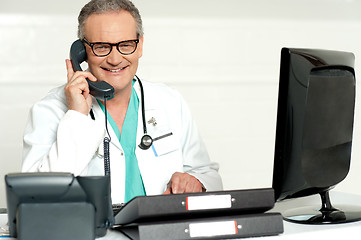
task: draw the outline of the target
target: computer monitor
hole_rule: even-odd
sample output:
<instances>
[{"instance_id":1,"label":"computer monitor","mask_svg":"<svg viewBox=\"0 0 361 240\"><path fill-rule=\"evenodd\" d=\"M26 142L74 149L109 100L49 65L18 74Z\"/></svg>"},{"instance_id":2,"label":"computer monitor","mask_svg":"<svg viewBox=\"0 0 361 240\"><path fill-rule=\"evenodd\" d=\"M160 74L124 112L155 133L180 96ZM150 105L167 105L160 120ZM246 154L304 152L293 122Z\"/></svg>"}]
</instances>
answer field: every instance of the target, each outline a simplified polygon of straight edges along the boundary
<instances>
[{"instance_id":1,"label":"computer monitor","mask_svg":"<svg viewBox=\"0 0 361 240\"><path fill-rule=\"evenodd\" d=\"M10 233L12 237L18 237L21 239L39 239L39 234L43 237L56 236L68 236L66 232L72 232L72 234L79 234L79 239L90 239L106 235L106 230L114 224L114 219L111 205L110 186L110 180L109 176L93 176L75 177L70 173L63 173L45 172L43 173L19 173L7 174L5 178L8 213L8 221Z\"/></svg>"},{"instance_id":2,"label":"computer monitor","mask_svg":"<svg viewBox=\"0 0 361 240\"><path fill-rule=\"evenodd\" d=\"M350 168L351 151L353 130L355 99L355 86L354 55L349 52L309 49L282 48L281 53L281 60L275 148L273 176L273 187L275 191L275 197L277 201L285 199L302 197L320 193L322 206L312 206L308 208L290 209L282 213L285 219L294 222L313 224L337 223L361 220L361 213L352 209L341 209L332 206L329 196L329 191L346 177Z\"/></svg>"}]
</instances>

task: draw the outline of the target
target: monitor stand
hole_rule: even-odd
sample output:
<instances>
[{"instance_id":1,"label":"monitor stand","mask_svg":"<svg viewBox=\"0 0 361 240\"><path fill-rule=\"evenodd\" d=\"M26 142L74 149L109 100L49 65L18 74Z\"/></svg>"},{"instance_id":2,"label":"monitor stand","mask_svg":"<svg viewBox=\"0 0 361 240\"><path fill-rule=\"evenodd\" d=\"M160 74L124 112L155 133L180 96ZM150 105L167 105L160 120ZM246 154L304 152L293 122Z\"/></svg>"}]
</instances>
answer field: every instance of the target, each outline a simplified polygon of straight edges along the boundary
<instances>
[{"instance_id":1,"label":"monitor stand","mask_svg":"<svg viewBox=\"0 0 361 240\"><path fill-rule=\"evenodd\" d=\"M283 212L282 213L284 220L295 223L308 224L335 224L351 222L357 221L361 220L361 206L340 206L336 208L332 206L329 195L329 189L320 193L322 204L321 208L319 210L319 206L309 206L300 208L290 209Z\"/></svg>"}]
</instances>

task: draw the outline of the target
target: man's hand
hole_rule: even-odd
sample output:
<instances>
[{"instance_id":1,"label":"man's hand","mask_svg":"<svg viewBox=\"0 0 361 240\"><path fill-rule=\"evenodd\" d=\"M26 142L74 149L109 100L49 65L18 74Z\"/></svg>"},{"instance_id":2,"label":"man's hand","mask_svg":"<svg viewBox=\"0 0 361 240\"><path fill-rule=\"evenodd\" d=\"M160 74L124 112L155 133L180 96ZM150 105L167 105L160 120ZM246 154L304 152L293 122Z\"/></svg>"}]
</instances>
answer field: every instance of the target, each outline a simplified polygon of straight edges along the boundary
<instances>
[{"instance_id":1,"label":"man's hand","mask_svg":"<svg viewBox=\"0 0 361 240\"><path fill-rule=\"evenodd\" d=\"M72 66L71 61L67 59L66 62L67 74L67 78L68 82L64 89L66 98L68 105L69 110L74 110L84 114L87 116L91 108L91 103L92 99L89 93L89 87L86 78L92 81L96 81L96 78L89 72L80 71L74 72Z\"/></svg>"},{"instance_id":2,"label":"man's hand","mask_svg":"<svg viewBox=\"0 0 361 240\"><path fill-rule=\"evenodd\" d=\"M183 193L196 192L200 192L205 191L198 179L191 175L187 173L185 173L175 172L172 176L171 180L169 181L167 190L162 194L174 194Z\"/></svg>"}]
</instances>

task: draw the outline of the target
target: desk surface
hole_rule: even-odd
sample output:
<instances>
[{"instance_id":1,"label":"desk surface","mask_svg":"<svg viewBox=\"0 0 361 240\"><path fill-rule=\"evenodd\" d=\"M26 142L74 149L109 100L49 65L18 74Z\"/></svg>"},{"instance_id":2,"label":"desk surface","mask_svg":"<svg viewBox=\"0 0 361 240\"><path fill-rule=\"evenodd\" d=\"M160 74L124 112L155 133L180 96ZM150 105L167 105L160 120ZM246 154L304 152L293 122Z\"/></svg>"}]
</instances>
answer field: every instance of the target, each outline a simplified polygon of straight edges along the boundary
<instances>
[{"instance_id":1,"label":"desk surface","mask_svg":"<svg viewBox=\"0 0 361 240\"><path fill-rule=\"evenodd\" d=\"M361 231L361 221L351 223L341 224L312 225L298 224L284 221L284 233L277 236L270 236L262 239L268 239L272 240L275 239L303 239L324 239L329 237L342 239L359 239L359 235ZM320 197L316 195L308 197L299 199L288 200L277 203L274 209L270 210L273 212L281 212L288 208L298 206L305 206L320 205ZM338 204L346 205L361 206L361 196L336 192L331 191L330 195L332 203L336 208ZM119 240L123 239L128 240L128 238L119 232L112 230L108 230L106 236L96 239L101 240ZM6 226L7 220L7 214L0 214L0 227ZM1 239L13 239L15 238L1 237ZM259 238L251 238L254 239L261 239Z\"/></svg>"}]
</instances>

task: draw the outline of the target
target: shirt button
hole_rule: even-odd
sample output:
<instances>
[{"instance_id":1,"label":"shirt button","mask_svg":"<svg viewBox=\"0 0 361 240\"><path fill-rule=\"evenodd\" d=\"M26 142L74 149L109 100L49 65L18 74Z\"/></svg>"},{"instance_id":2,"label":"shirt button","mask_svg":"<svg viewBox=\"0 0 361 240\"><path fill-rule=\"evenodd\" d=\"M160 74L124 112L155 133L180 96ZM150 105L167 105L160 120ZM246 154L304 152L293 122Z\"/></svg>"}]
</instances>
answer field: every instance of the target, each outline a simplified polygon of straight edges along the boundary
<instances>
[{"instance_id":1,"label":"shirt button","mask_svg":"<svg viewBox=\"0 0 361 240\"><path fill-rule=\"evenodd\" d=\"M125 153L121 152L121 156L125 155L123 154Z\"/></svg>"}]
</instances>

